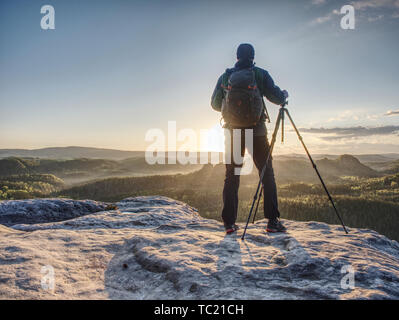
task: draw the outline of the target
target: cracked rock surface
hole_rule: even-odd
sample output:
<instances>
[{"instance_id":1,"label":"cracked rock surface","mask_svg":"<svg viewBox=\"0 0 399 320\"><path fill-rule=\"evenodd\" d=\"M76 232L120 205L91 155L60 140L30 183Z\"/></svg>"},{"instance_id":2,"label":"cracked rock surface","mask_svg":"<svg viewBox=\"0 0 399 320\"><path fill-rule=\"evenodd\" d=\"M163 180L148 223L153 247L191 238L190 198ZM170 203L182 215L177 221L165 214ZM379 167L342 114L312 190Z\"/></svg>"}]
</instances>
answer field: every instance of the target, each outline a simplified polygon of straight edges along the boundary
<instances>
[{"instance_id":1,"label":"cracked rock surface","mask_svg":"<svg viewBox=\"0 0 399 320\"><path fill-rule=\"evenodd\" d=\"M105 208L105 204L87 201L76 201L69 207L72 214L66 209L53 223L47 212L62 212L55 208L57 201L73 201L49 199L28 201L36 222L26 218L27 201L13 201L12 205L0 203L0 220L4 226L0 225L0 298L5 299L399 299L399 244L371 230L349 228L349 235L344 234L342 227L315 222L284 221L289 233L270 235L264 232L265 221L261 220L249 227L245 242L241 241L242 227L236 235L225 236L222 223L200 217L196 210L181 202L159 196L127 198L117 204L118 210L96 212ZM354 289L348 288L351 278L350 270L354 270ZM53 275L54 287L46 285ZM7 223L5 217L14 216Z\"/></svg>"}]
</instances>

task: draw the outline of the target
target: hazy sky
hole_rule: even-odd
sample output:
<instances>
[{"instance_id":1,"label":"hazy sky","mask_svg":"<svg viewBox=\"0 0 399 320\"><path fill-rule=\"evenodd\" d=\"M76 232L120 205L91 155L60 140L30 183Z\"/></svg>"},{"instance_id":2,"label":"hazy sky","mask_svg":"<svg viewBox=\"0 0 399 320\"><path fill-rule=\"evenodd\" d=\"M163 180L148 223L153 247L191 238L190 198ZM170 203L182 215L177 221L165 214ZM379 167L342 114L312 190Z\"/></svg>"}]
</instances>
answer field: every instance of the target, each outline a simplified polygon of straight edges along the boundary
<instances>
[{"instance_id":1,"label":"hazy sky","mask_svg":"<svg viewBox=\"0 0 399 320\"><path fill-rule=\"evenodd\" d=\"M33 148L77 145L142 151L150 143L143 141L147 130L155 127L166 131L168 120L176 121L178 129L191 128L197 131L211 128L217 133L220 115L210 108L210 98L218 77L228 67L234 65L236 46L242 42L251 42L256 49L255 64L268 70L278 85L290 93L289 108L312 152L349 153L399 152L399 40L399 0L334 1L330 0L284 1L147 1L1 0L0 5L0 148ZM340 8L346 4L354 4L356 21L355 30L342 30ZM40 7L46 3L55 7L55 30L42 30ZM281 152L301 152L294 135L288 134L285 146L277 149ZM269 112L275 121L278 107L268 103ZM267 126L273 130L273 122Z\"/></svg>"}]
</instances>

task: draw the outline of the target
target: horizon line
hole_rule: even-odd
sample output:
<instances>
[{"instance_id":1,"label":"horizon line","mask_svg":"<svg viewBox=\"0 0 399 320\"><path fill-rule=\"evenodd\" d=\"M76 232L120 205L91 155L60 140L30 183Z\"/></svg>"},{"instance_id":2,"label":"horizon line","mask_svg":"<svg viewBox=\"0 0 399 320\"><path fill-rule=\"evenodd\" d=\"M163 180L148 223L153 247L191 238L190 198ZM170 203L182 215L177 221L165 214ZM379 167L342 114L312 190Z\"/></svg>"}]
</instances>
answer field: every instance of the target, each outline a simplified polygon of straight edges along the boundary
<instances>
[{"instance_id":1,"label":"horizon line","mask_svg":"<svg viewBox=\"0 0 399 320\"><path fill-rule=\"evenodd\" d=\"M55 146L35 148L29 149L31 148L0 148L0 151L12 150L19 151L38 151L48 149L66 149L70 148L91 149L119 152L140 152L145 153L145 150L129 150L108 148L104 147L82 146L76 146L72 145L70 146ZM188 150L184 151L180 150L156 150L159 152L164 152L167 154L168 152L177 153L194 153L192 152L199 153L224 153L224 151L206 150ZM318 155L322 154L335 155L342 155L346 154L359 155L372 155L395 154L399 154L399 152L370 153L335 153L328 152L324 153L312 153ZM306 156L306 153L286 152L278 152L275 154L282 155L301 155Z\"/></svg>"}]
</instances>

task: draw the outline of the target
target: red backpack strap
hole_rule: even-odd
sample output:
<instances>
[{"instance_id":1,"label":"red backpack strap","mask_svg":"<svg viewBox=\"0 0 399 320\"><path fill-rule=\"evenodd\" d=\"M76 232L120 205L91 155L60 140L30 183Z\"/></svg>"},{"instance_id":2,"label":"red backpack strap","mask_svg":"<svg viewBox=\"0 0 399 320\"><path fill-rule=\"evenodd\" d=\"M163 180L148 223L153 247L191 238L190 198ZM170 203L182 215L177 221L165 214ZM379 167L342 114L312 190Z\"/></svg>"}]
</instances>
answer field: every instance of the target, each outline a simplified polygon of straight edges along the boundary
<instances>
[{"instance_id":1,"label":"red backpack strap","mask_svg":"<svg viewBox=\"0 0 399 320\"><path fill-rule=\"evenodd\" d=\"M254 76L255 78L255 82L257 85L257 86L261 93L263 92L263 78L261 70L256 67L253 67Z\"/></svg>"},{"instance_id":2,"label":"red backpack strap","mask_svg":"<svg viewBox=\"0 0 399 320\"><path fill-rule=\"evenodd\" d=\"M230 76L232 73L233 72L228 72L229 69L225 70L227 71L222 75L222 81L221 86L224 90L228 90L231 89L231 88L228 83L228 80Z\"/></svg>"}]
</instances>

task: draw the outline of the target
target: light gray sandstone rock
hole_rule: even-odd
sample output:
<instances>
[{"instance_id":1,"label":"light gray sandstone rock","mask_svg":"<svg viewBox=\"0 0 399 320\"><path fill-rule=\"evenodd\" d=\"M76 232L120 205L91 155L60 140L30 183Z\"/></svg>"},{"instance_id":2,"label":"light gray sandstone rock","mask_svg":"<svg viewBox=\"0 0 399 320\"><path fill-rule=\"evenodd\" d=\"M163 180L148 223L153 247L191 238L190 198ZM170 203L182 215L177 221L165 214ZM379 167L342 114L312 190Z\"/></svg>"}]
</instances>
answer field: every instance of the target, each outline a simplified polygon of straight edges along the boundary
<instances>
[{"instance_id":1,"label":"light gray sandstone rock","mask_svg":"<svg viewBox=\"0 0 399 320\"><path fill-rule=\"evenodd\" d=\"M225 236L222 223L200 217L196 210L181 202L163 196L127 198L118 204L118 210L91 213L81 211L76 218L58 222L10 225L0 228L0 298L35 299L260 299L399 299L399 244L373 231L350 228L350 234L345 236L342 227L315 222L284 221L289 231L285 234L268 235L264 232L265 220L250 226L245 242L240 239L241 229L237 235ZM41 209L33 214L38 221L44 221L48 216L46 208L54 208L54 200L32 200L32 207ZM354 288L342 288L341 283L347 272L341 273L349 265L354 271ZM51 268L54 272L54 290L43 288L42 283L46 284ZM19 211L18 202L25 209L26 202L14 200L13 209L25 216L24 210ZM87 205L87 201L81 201L81 209Z\"/></svg>"}]
</instances>

